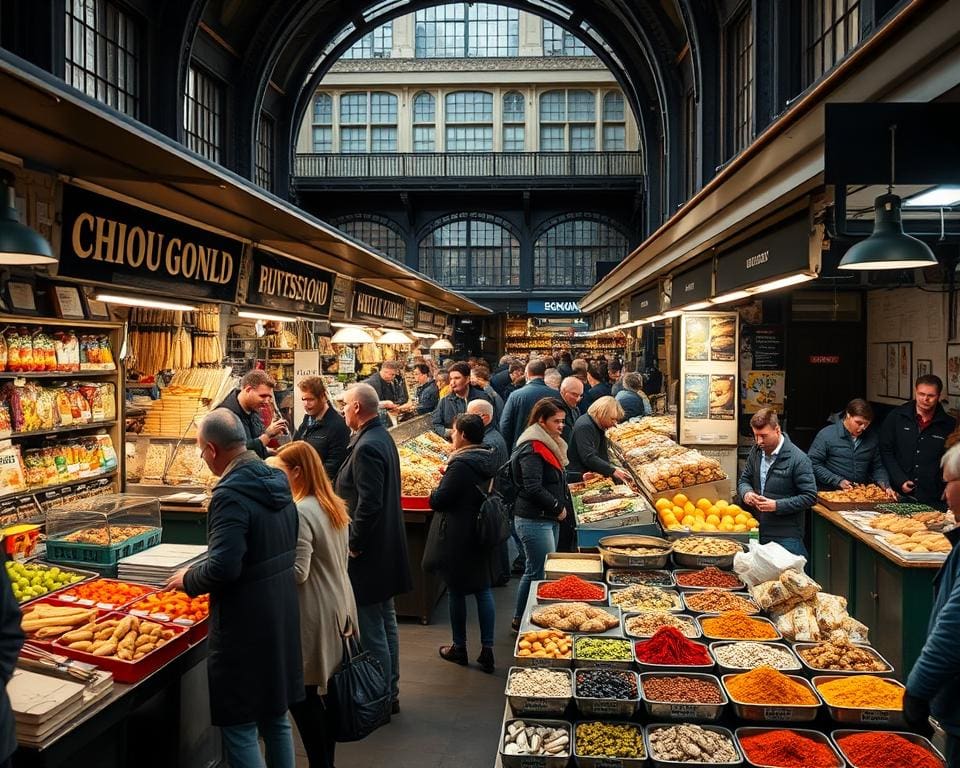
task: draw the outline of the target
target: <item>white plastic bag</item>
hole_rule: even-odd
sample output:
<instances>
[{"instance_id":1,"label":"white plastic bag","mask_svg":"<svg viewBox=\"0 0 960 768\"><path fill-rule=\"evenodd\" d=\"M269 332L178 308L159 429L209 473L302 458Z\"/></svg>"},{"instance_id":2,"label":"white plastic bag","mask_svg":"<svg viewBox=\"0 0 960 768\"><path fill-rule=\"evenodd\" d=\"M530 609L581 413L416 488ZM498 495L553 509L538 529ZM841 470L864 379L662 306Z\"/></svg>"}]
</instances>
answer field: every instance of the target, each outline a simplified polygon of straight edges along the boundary
<instances>
[{"instance_id":1,"label":"white plastic bag","mask_svg":"<svg viewBox=\"0 0 960 768\"><path fill-rule=\"evenodd\" d=\"M775 542L764 544L752 541L749 546L749 551L745 553L738 553L734 559L734 570L749 588L763 582L777 580L782 572L792 569L802 572L807 560L801 556L794 555Z\"/></svg>"}]
</instances>

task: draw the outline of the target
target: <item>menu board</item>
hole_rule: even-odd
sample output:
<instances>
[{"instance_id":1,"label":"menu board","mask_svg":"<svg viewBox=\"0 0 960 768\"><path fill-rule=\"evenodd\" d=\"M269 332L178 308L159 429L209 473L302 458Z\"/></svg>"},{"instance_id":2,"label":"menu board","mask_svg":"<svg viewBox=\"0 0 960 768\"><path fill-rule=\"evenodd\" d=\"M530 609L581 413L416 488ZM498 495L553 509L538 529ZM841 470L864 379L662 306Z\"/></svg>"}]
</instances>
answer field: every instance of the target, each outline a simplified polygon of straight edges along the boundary
<instances>
[{"instance_id":1,"label":"menu board","mask_svg":"<svg viewBox=\"0 0 960 768\"><path fill-rule=\"evenodd\" d=\"M681 314L680 417L680 443L686 445L735 445L737 441L738 389L737 384L738 362L738 316L736 312L694 312Z\"/></svg>"}]
</instances>

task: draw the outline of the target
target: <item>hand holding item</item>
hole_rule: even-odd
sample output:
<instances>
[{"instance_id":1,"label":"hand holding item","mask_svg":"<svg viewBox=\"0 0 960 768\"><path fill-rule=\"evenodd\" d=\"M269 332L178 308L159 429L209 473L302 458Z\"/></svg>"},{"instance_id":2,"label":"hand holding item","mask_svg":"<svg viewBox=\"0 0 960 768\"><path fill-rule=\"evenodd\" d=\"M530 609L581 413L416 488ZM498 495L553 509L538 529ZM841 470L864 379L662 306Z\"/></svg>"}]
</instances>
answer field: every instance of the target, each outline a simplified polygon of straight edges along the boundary
<instances>
[{"instance_id":1,"label":"hand holding item","mask_svg":"<svg viewBox=\"0 0 960 768\"><path fill-rule=\"evenodd\" d=\"M906 480L901 487L902 492L907 495L911 495L916 486L915 482L911 480Z\"/></svg>"},{"instance_id":2,"label":"hand holding item","mask_svg":"<svg viewBox=\"0 0 960 768\"><path fill-rule=\"evenodd\" d=\"M614 477L624 482L629 481L630 477L629 473L625 470L621 468L617 468L613 474Z\"/></svg>"},{"instance_id":3,"label":"hand holding item","mask_svg":"<svg viewBox=\"0 0 960 768\"><path fill-rule=\"evenodd\" d=\"M382 400L379 404L380 407L386 410L394 410L398 407L393 401L387 400Z\"/></svg>"},{"instance_id":4,"label":"hand holding item","mask_svg":"<svg viewBox=\"0 0 960 768\"><path fill-rule=\"evenodd\" d=\"M562 522L566 517L567 516L567 512L566 508L563 508L560 513L557 519L558 522Z\"/></svg>"},{"instance_id":5,"label":"hand holding item","mask_svg":"<svg viewBox=\"0 0 960 768\"><path fill-rule=\"evenodd\" d=\"M186 567L179 570L168 579L165 585L165 589L169 590L172 589L176 589L183 590L183 582L184 576L188 569Z\"/></svg>"},{"instance_id":6,"label":"hand holding item","mask_svg":"<svg viewBox=\"0 0 960 768\"><path fill-rule=\"evenodd\" d=\"M767 498L759 495L755 495L754 505L759 512L776 512L776 500Z\"/></svg>"},{"instance_id":7,"label":"hand holding item","mask_svg":"<svg viewBox=\"0 0 960 768\"><path fill-rule=\"evenodd\" d=\"M893 501L897 501L898 497L896 491L890 487L886 487L885 490L887 497Z\"/></svg>"},{"instance_id":8,"label":"hand holding item","mask_svg":"<svg viewBox=\"0 0 960 768\"><path fill-rule=\"evenodd\" d=\"M742 499L745 504L755 507L756 505L756 501L761 497L756 493L752 491L749 491L745 494L744 494Z\"/></svg>"},{"instance_id":9,"label":"hand holding item","mask_svg":"<svg viewBox=\"0 0 960 768\"><path fill-rule=\"evenodd\" d=\"M598 479L601 477L599 473L593 472L587 471L589 472L584 472L582 478L583 482L589 482L593 480Z\"/></svg>"},{"instance_id":10,"label":"hand holding item","mask_svg":"<svg viewBox=\"0 0 960 768\"><path fill-rule=\"evenodd\" d=\"M272 438L287 431L287 425L284 419L280 418L269 425L265 430L265 434L270 438Z\"/></svg>"},{"instance_id":11,"label":"hand holding item","mask_svg":"<svg viewBox=\"0 0 960 768\"><path fill-rule=\"evenodd\" d=\"M839 488L843 490L848 490L853 487L853 483L846 479L842 479L839 484Z\"/></svg>"}]
</instances>

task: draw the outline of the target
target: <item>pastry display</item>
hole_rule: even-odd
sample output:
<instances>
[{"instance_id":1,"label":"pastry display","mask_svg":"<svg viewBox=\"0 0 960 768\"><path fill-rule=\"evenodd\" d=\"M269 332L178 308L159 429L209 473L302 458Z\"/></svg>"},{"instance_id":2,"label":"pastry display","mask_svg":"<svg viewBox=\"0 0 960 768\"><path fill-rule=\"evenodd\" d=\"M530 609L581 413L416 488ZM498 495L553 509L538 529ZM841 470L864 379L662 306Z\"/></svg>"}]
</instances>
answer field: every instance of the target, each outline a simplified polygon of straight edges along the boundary
<instances>
[{"instance_id":1,"label":"pastry display","mask_svg":"<svg viewBox=\"0 0 960 768\"><path fill-rule=\"evenodd\" d=\"M531 613L531 621L538 626L566 631L583 632L603 632L619 626L619 619L604 609L579 602L553 604L536 609Z\"/></svg>"}]
</instances>

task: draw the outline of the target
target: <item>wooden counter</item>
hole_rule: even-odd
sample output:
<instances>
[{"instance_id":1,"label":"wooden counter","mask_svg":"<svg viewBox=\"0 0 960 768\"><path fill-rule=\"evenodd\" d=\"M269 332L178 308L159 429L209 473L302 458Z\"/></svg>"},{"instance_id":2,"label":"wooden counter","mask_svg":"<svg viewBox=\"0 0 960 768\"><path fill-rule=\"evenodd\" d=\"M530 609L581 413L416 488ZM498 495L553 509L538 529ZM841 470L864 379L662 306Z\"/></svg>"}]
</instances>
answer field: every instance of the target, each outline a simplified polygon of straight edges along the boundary
<instances>
[{"instance_id":1,"label":"wooden counter","mask_svg":"<svg viewBox=\"0 0 960 768\"><path fill-rule=\"evenodd\" d=\"M878 544L874 537L862 531L844 518L842 513L832 511L815 504L811 518L811 574L821 585L824 591L847 597L848 612L870 628L870 642L894 665L897 679L904 680L918 657L926 637L933 596L932 581L940 566L938 562L918 562L906 560Z\"/></svg>"}]
</instances>

